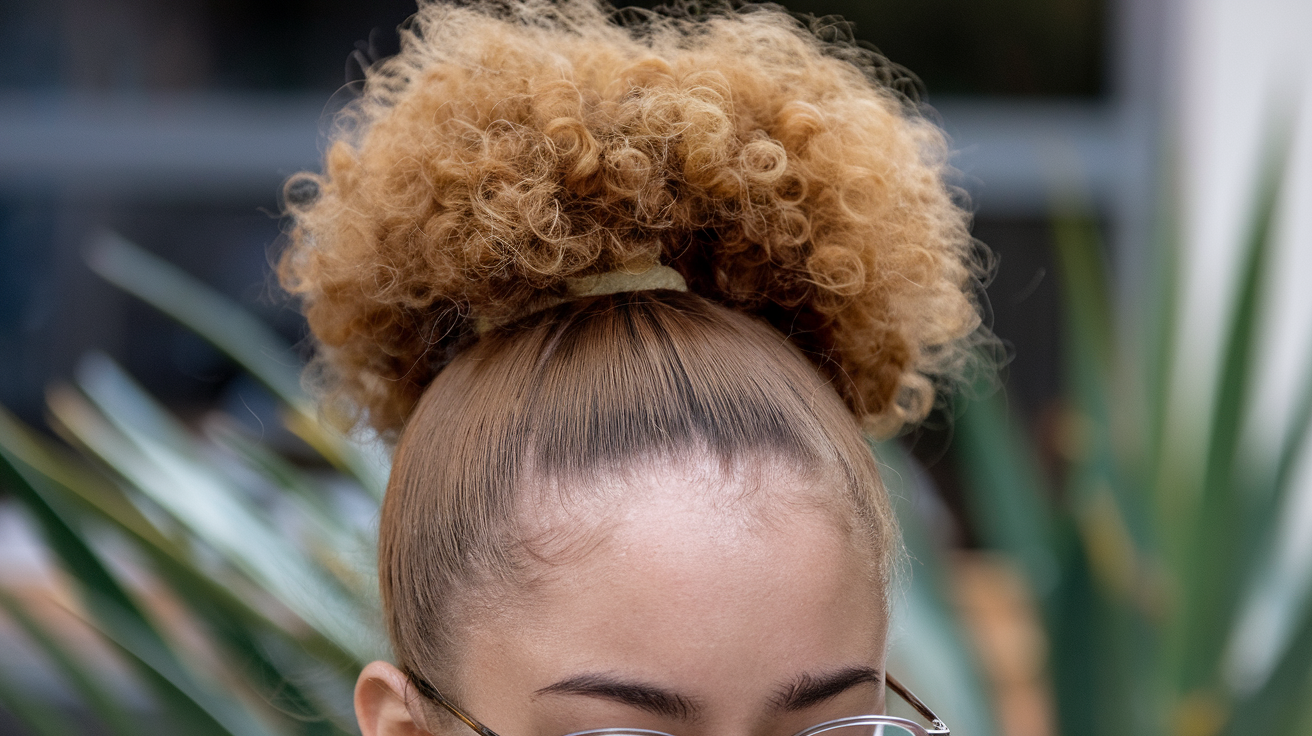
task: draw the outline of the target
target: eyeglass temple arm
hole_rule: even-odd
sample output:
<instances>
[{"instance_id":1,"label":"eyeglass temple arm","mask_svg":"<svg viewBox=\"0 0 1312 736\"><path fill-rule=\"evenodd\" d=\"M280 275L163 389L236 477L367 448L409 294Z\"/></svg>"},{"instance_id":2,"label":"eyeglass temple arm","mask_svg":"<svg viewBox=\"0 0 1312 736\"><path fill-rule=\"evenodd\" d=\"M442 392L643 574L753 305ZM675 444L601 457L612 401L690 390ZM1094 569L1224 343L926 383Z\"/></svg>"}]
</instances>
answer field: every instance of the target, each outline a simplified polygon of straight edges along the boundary
<instances>
[{"instance_id":1,"label":"eyeglass temple arm","mask_svg":"<svg viewBox=\"0 0 1312 736\"><path fill-rule=\"evenodd\" d=\"M403 669L409 680L422 696L440 705L471 729L482 736L500 736L495 732L467 715L444 697L438 690L425 680L413 674L407 669Z\"/></svg>"},{"instance_id":2,"label":"eyeglass temple arm","mask_svg":"<svg viewBox=\"0 0 1312 736\"><path fill-rule=\"evenodd\" d=\"M947 734L948 730L946 725L935 713L916 696L893 676L886 672L885 677L886 685L910 705L922 716L931 723L935 730Z\"/></svg>"}]
</instances>

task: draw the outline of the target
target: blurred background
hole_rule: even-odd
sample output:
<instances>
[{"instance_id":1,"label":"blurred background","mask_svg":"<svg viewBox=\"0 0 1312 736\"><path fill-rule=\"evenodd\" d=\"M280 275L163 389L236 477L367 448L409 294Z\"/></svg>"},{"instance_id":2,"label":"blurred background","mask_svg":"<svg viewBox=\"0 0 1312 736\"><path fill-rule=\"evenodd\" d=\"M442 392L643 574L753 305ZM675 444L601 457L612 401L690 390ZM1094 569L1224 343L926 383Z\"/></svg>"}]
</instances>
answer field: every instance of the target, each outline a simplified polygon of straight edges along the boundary
<instances>
[{"instance_id":1,"label":"blurred background","mask_svg":"<svg viewBox=\"0 0 1312 736\"><path fill-rule=\"evenodd\" d=\"M974 234L1000 257L989 291L993 328L1012 351L1000 391L958 398L919 431L880 449L901 500L915 578L902 603L893 660L959 735L1312 733L1312 621L1306 601L1312 558L1312 470L1305 469L1312 386L1312 74L1312 7L1300 0L787 0L788 9L852 20L857 35L922 78L930 107L952 138L959 181L975 209ZM0 733L145 733L143 723L198 733L351 733L348 684L355 664L373 653L369 595L367 550L323 552L341 533L367 547L381 460L316 429L293 376L306 326L270 276L281 233L278 186L293 171L317 168L330 115L350 98L370 60L390 54L414 0L6 0L0 7L0 405L7 409L0 438L9 470L0 483ZM295 540L305 566L272 571L241 546L193 509L170 506L168 488L207 481L252 524ZM318 580L348 601L331 621L276 593L281 575ZM252 317L270 328L263 355L242 354L223 335ZM205 617L206 605L242 625Z\"/></svg>"},{"instance_id":2,"label":"blurred background","mask_svg":"<svg viewBox=\"0 0 1312 736\"><path fill-rule=\"evenodd\" d=\"M253 308L293 341L302 336L300 322L268 279L270 254L279 235L277 192L281 181L296 170L318 166L323 123L360 77L360 61L396 50L396 26L413 11L413 0L344 1L140 0L7 0L0 14L0 218L5 264L0 339L6 359L0 373L0 401L27 420L40 419L44 388L53 377L66 376L89 347L109 352L169 404L205 406L224 395L237 372L233 364L194 336L92 276L80 257L89 236L111 228ZM856 24L857 34L921 76L960 153L956 162L978 208L978 235L1008 262L994 287L998 331L1018 344L1015 389L1033 415L1055 394L1057 320L1046 236L1045 146L1067 146L1077 158L1100 216L1115 222L1150 189L1130 197L1125 188L1143 187L1153 153L1146 148L1158 94L1160 29L1117 30L1123 11L1106 0L1025 0L894 2L793 2L789 8L823 15L838 12ZM1142 60L1126 58L1131 44L1143 45Z\"/></svg>"}]
</instances>

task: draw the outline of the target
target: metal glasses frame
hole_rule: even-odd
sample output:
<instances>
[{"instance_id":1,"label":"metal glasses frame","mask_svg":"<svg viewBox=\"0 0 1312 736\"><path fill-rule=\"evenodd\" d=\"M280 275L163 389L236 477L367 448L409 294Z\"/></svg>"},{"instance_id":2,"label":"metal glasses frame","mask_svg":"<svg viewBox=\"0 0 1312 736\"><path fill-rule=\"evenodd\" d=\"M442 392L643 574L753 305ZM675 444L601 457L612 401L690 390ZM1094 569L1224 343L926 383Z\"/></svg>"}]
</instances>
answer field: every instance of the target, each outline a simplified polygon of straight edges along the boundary
<instances>
[{"instance_id":1,"label":"metal glasses frame","mask_svg":"<svg viewBox=\"0 0 1312 736\"><path fill-rule=\"evenodd\" d=\"M928 729L913 721L899 717L883 715L867 715L843 718L821 723L801 731L793 736L814 736L843 727L890 725L902 728L917 736L950 736L950 729L922 701L890 674L885 673L886 686L915 710L931 724ZM416 675L407 668L404 672L421 696L441 706L474 731L481 736L499 736L496 732L466 714L448 700L431 684ZM663 732L640 729L608 728L574 732L566 736L671 736Z\"/></svg>"}]
</instances>

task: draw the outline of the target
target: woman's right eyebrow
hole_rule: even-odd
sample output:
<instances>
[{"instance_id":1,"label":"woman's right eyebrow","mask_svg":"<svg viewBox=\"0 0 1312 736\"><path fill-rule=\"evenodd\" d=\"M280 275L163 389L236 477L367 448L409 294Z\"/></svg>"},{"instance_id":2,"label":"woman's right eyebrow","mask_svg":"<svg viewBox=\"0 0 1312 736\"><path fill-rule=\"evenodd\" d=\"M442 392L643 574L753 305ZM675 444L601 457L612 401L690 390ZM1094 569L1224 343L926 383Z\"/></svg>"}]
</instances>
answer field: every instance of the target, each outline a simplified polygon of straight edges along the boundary
<instances>
[{"instance_id":1,"label":"woman's right eyebrow","mask_svg":"<svg viewBox=\"0 0 1312 736\"><path fill-rule=\"evenodd\" d=\"M653 685L628 681L601 674L583 674L566 679L537 690L535 694L554 694L577 695L614 701L650 712L657 715L685 720L694 720L701 709L694 699Z\"/></svg>"}]
</instances>

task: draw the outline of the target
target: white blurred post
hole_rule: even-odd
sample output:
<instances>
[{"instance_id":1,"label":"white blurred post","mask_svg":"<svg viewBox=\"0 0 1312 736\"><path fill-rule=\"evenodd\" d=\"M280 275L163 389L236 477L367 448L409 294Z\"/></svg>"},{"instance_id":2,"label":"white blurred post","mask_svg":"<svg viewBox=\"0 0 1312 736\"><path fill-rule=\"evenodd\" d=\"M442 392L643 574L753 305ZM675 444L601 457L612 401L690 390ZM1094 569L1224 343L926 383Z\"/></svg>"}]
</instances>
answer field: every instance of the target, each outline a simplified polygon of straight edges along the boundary
<instances>
[{"instance_id":1,"label":"white blurred post","mask_svg":"<svg viewBox=\"0 0 1312 736\"><path fill-rule=\"evenodd\" d=\"M1304 0L1180 0L1177 13L1182 43L1173 69L1175 98L1169 123L1179 155L1183 275L1172 401L1176 423L1167 430L1180 457L1202 457L1207 438L1201 435L1209 415L1228 316L1235 297L1241 250L1250 222L1262 164L1273 136L1292 128L1293 144L1277 210L1274 247L1269 260L1253 379L1257 391L1243 441L1259 452L1273 452L1286 431L1298 387L1308 382L1312 349L1312 138L1312 4ZM1261 685L1287 632L1289 617L1305 598L1312 575L1312 468L1307 463L1281 516L1284 528L1276 546L1275 581L1254 581L1258 593L1241 619L1226 667L1230 685L1241 691Z\"/></svg>"}]
</instances>

